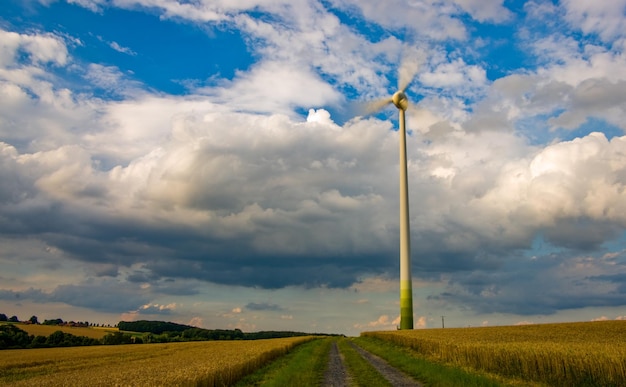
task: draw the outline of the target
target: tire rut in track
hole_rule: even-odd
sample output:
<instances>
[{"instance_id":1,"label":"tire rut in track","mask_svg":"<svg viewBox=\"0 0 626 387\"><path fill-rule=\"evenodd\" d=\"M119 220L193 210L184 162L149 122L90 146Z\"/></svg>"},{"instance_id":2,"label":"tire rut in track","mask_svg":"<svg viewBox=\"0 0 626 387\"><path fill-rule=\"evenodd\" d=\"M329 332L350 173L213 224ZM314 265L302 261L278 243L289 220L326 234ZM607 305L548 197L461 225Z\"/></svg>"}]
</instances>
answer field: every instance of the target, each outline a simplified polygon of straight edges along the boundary
<instances>
[{"instance_id":1,"label":"tire rut in track","mask_svg":"<svg viewBox=\"0 0 626 387\"><path fill-rule=\"evenodd\" d=\"M325 373L324 378L324 387L345 387L349 386L349 379L348 374L346 369L341 355L338 349L337 343L333 341L333 344L330 350L329 362L328 367Z\"/></svg>"}]
</instances>

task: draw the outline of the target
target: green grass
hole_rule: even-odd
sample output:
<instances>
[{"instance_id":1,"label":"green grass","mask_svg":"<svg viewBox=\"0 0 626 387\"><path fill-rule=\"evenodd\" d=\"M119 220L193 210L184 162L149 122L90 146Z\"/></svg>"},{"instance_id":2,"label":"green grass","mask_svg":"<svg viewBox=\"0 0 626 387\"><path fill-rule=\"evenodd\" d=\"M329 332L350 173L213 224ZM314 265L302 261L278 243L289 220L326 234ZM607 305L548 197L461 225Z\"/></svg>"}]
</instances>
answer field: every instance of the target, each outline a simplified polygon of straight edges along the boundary
<instances>
[{"instance_id":1,"label":"green grass","mask_svg":"<svg viewBox=\"0 0 626 387\"><path fill-rule=\"evenodd\" d=\"M235 385L240 387L249 386L265 386L269 387L274 386L278 387L289 386L316 386L321 384L323 380L325 370L328 363L330 347L334 339L328 338L316 339L298 346L288 354L279 358L268 365L245 377Z\"/></svg>"},{"instance_id":2,"label":"green grass","mask_svg":"<svg viewBox=\"0 0 626 387\"><path fill-rule=\"evenodd\" d=\"M473 386L480 387L510 386L519 384L514 381L510 381L493 376L471 372L463 369L432 362L426 359L415 352L382 340L366 337L360 337L352 339L358 345L370 352L379 356L384 359L392 366L400 370L426 385L430 387L435 387L439 386L446 387L469 387Z\"/></svg>"},{"instance_id":3,"label":"green grass","mask_svg":"<svg viewBox=\"0 0 626 387\"><path fill-rule=\"evenodd\" d=\"M351 385L368 387L373 386L392 386L383 376L350 345L348 340L344 339L338 342L340 352L343 356L344 363L351 377Z\"/></svg>"}]
</instances>

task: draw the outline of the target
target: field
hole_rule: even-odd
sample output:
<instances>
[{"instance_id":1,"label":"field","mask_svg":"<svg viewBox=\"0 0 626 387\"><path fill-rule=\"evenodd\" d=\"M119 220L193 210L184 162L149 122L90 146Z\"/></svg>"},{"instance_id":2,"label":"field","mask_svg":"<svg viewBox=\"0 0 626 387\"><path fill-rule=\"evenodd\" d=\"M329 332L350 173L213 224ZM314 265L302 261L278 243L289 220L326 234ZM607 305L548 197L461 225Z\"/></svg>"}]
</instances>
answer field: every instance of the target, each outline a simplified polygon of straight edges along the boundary
<instances>
[{"instance_id":1,"label":"field","mask_svg":"<svg viewBox=\"0 0 626 387\"><path fill-rule=\"evenodd\" d=\"M622 386L626 384L626 321L605 321L599 322L555 324L478 328L439 329L404 331L370 332L363 333L362 337L372 337L388 341L410 348L428 359L461 367L467 367L512 378L516 378L562 386Z\"/></svg>"},{"instance_id":2,"label":"field","mask_svg":"<svg viewBox=\"0 0 626 387\"><path fill-rule=\"evenodd\" d=\"M289 338L247 341L216 341L131 345L7 350L2 352L0 359L0 386L52 386L73 385L106 386L117 385L134 386L175 385L230 385L243 376L257 369L272 360L283 355L296 345L312 339L312 337Z\"/></svg>"},{"instance_id":3,"label":"field","mask_svg":"<svg viewBox=\"0 0 626 387\"><path fill-rule=\"evenodd\" d=\"M64 326L32 324L13 324L22 330L26 331L30 335L39 336L48 336L57 331L61 331L77 336L85 336L90 338L99 339L110 333L117 332L118 328L108 327L74 327Z\"/></svg>"},{"instance_id":4,"label":"field","mask_svg":"<svg viewBox=\"0 0 626 387\"><path fill-rule=\"evenodd\" d=\"M300 385L317 385L327 363L330 342L338 342L344 361L356 384L370 385L375 373L348 345L349 340L376 354L406 374L431 386L492 386L499 385L530 386L626 386L626 320L605 322L552 324L500 327L367 332L354 339L336 338L318 339L307 337L259 340L185 342L151 344L12 350L3 351L0 360L0 384L13 386L102 385L150 386L155 385L231 385L247 375L243 385L285 385L285 381L298 380ZM77 329L100 332L91 328L69 328L74 335ZM311 342L291 352L294 347L307 341ZM34 334L49 334L42 331Z\"/></svg>"}]
</instances>

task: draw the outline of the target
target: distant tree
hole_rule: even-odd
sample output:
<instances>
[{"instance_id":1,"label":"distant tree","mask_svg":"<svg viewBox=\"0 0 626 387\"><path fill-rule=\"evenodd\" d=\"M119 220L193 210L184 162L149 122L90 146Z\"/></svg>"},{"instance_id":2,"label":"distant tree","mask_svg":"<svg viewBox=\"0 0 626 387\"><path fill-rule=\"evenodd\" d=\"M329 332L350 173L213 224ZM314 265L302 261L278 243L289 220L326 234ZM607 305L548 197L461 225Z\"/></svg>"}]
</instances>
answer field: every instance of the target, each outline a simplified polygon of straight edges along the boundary
<instances>
[{"instance_id":1,"label":"distant tree","mask_svg":"<svg viewBox=\"0 0 626 387\"><path fill-rule=\"evenodd\" d=\"M45 342L47 341L47 337L45 336L39 335L35 337L34 337L31 343L31 347L34 348L42 348L49 347L49 345Z\"/></svg>"},{"instance_id":2,"label":"distant tree","mask_svg":"<svg viewBox=\"0 0 626 387\"><path fill-rule=\"evenodd\" d=\"M19 321L18 317L14 315L15 316L11 316L8 320L10 322L19 322Z\"/></svg>"},{"instance_id":3,"label":"distant tree","mask_svg":"<svg viewBox=\"0 0 626 387\"><path fill-rule=\"evenodd\" d=\"M50 335L48 337L46 341L46 344L53 347L66 346L65 343L65 333L59 330L54 332Z\"/></svg>"},{"instance_id":4,"label":"distant tree","mask_svg":"<svg viewBox=\"0 0 626 387\"><path fill-rule=\"evenodd\" d=\"M4 322L8 321L8 316L7 318L6 314L0 313L0 321Z\"/></svg>"},{"instance_id":5,"label":"distant tree","mask_svg":"<svg viewBox=\"0 0 626 387\"><path fill-rule=\"evenodd\" d=\"M34 336L29 336L26 332L18 328L17 326L9 324L0 325L0 349L27 348L30 344Z\"/></svg>"},{"instance_id":6,"label":"distant tree","mask_svg":"<svg viewBox=\"0 0 626 387\"><path fill-rule=\"evenodd\" d=\"M43 324L46 325L61 325L63 324L63 320L59 318L55 319L50 319L44 320Z\"/></svg>"},{"instance_id":7,"label":"distant tree","mask_svg":"<svg viewBox=\"0 0 626 387\"><path fill-rule=\"evenodd\" d=\"M144 332L148 332L156 334L161 334L167 332L182 332L187 329L194 328L190 326L169 322L159 321L155 321L139 320L130 322L120 321L117 325L118 328L123 331Z\"/></svg>"},{"instance_id":8,"label":"distant tree","mask_svg":"<svg viewBox=\"0 0 626 387\"><path fill-rule=\"evenodd\" d=\"M132 336L129 334L125 334L121 332L112 332L114 333L107 334L102 340L103 344L108 345L128 344L132 343Z\"/></svg>"},{"instance_id":9,"label":"distant tree","mask_svg":"<svg viewBox=\"0 0 626 387\"><path fill-rule=\"evenodd\" d=\"M31 324L39 324L37 316L34 316L33 314L29 320Z\"/></svg>"},{"instance_id":10,"label":"distant tree","mask_svg":"<svg viewBox=\"0 0 626 387\"><path fill-rule=\"evenodd\" d=\"M47 337L44 343L40 343L40 339L36 338L33 341L33 345L37 344L37 345L45 347L61 347L78 346L97 345L101 344L99 340L91 338L84 336L77 336L67 333L60 331L56 331Z\"/></svg>"}]
</instances>

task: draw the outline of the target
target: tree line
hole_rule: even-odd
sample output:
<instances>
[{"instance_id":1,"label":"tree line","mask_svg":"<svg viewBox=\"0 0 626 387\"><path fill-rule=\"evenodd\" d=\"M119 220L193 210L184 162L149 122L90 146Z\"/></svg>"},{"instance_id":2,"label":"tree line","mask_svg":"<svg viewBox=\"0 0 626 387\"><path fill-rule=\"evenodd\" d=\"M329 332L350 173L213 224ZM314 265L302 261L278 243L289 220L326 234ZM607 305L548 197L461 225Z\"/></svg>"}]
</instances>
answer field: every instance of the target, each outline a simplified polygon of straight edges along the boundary
<instances>
[{"instance_id":1,"label":"tree line","mask_svg":"<svg viewBox=\"0 0 626 387\"><path fill-rule=\"evenodd\" d=\"M104 344L104 339L100 340L83 336L77 336L57 330L48 336L36 335L29 335L27 332L12 324L2 324L0 327L0 349L47 348L54 347L87 346Z\"/></svg>"},{"instance_id":2,"label":"tree line","mask_svg":"<svg viewBox=\"0 0 626 387\"><path fill-rule=\"evenodd\" d=\"M187 325L160 321L138 320L140 321L120 321L117 325L120 331L142 332L148 334L143 336L144 342L153 342L156 340L179 341L216 340L251 340L276 338L302 336L311 335L310 333L287 331L265 331L244 333L239 329L228 330L222 329L209 329L199 328Z\"/></svg>"},{"instance_id":3,"label":"tree line","mask_svg":"<svg viewBox=\"0 0 626 387\"><path fill-rule=\"evenodd\" d=\"M81 321L77 322L73 321L64 321L60 318L52 319L47 319L40 323L38 317L34 315L30 317L30 319L24 321L20 321L17 316L14 315L10 317L3 313L0 313L0 322L7 322L18 323L20 322L28 324L57 325L56 326L84 327L101 327L113 327L109 324L103 324L91 323L87 321L83 322Z\"/></svg>"},{"instance_id":4,"label":"tree line","mask_svg":"<svg viewBox=\"0 0 626 387\"><path fill-rule=\"evenodd\" d=\"M245 333L238 329L229 330L221 329L205 329L171 322L142 320L129 322L121 320L117 325L119 331L107 334L101 339L90 338L85 336L78 336L59 330L48 336L31 335L12 323L20 322L15 316L7 319L5 314L0 314L0 322L6 322L10 324L0 324L0 349L37 348L101 345L160 343L190 341L230 340L251 340L326 334L313 334L301 332L285 331L265 331ZM61 319L49 319L42 323L46 325L71 326L95 326L87 322L83 323L65 322ZM22 322L29 324L39 324L37 317L33 316L28 321Z\"/></svg>"}]
</instances>

